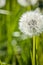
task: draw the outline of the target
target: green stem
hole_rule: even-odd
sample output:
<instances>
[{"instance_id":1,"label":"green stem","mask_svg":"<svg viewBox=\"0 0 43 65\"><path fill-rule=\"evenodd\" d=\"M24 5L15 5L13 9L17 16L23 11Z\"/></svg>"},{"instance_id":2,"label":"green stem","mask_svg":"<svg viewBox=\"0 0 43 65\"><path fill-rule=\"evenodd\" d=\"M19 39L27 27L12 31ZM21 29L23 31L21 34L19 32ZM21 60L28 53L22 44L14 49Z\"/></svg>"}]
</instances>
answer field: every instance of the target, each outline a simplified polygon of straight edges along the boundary
<instances>
[{"instance_id":1,"label":"green stem","mask_svg":"<svg viewBox=\"0 0 43 65\"><path fill-rule=\"evenodd\" d=\"M35 65L35 60L36 62L35 57L35 48L36 50L35 45L35 36L33 36L33 56L32 65Z\"/></svg>"},{"instance_id":2,"label":"green stem","mask_svg":"<svg viewBox=\"0 0 43 65\"><path fill-rule=\"evenodd\" d=\"M40 38L39 36L36 36L36 49L39 53L39 50ZM36 55L37 53L36 59L37 65L39 65L39 61L38 63L39 59L39 56L37 52Z\"/></svg>"}]
</instances>

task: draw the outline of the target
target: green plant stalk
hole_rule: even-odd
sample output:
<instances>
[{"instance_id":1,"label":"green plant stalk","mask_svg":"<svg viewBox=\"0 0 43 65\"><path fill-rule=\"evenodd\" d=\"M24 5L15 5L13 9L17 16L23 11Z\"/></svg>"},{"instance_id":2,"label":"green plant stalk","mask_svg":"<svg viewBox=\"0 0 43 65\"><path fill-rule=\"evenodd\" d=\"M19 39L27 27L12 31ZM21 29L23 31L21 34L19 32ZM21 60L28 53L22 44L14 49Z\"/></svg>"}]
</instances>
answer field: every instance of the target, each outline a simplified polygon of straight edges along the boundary
<instances>
[{"instance_id":1,"label":"green plant stalk","mask_svg":"<svg viewBox=\"0 0 43 65\"><path fill-rule=\"evenodd\" d=\"M7 55L5 59L5 62L8 63L10 61L12 53L11 44L10 45L11 41L11 34L10 23L11 23L10 20L11 22L10 18L11 16L10 15L6 15L6 19L4 20L6 20L6 24L7 36L7 44L8 42L7 47ZM7 1L5 9L9 11L10 11L10 0L9 1L7 0L8 2Z\"/></svg>"},{"instance_id":2,"label":"green plant stalk","mask_svg":"<svg viewBox=\"0 0 43 65\"><path fill-rule=\"evenodd\" d=\"M38 36L36 36L36 50L39 51L40 39L40 37ZM36 59L37 65L39 65L39 61L38 63L39 59L39 56L37 52L36 55L37 53Z\"/></svg>"},{"instance_id":3,"label":"green plant stalk","mask_svg":"<svg viewBox=\"0 0 43 65\"><path fill-rule=\"evenodd\" d=\"M35 60L36 62L35 57L35 51L36 47L35 36L33 36L33 54L32 65L35 65Z\"/></svg>"},{"instance_id":4,"label":"green plant stalk","mask_svg":"<svg viewBox=\"0 0 43 65\"><path fill-rule=\"evenodd\" d=\"M1 23L2 21L0 19L0 42L2 39L2 31L1 33L2 29L2 24ZM1 14L0 17L2 17Z\"/></svg>"},{"instance_id":5,"label":"green plant stalk","mask_svg":"<svg viewBox=\"0 0 43 65\"><path fill-rule=\"evenodd\" d=\"M0 26L0 42L1 40L1 24Z\"/></svg>"}]
</instances>

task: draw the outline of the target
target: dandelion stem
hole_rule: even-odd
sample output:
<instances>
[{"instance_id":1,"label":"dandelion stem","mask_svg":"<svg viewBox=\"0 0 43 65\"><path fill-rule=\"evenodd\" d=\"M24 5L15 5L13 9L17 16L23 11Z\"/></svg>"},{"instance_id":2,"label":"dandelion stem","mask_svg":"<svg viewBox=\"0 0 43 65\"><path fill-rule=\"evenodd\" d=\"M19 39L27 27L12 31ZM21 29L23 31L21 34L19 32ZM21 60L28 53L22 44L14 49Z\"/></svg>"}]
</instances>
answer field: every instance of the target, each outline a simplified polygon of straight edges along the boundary
<instances>
[{"instance_id":1,"label":"dandelion stem","mask_svg":"<svg viewBox=\"0 0 43 65\"><path fill-rule=\"evenodd\" d=\"M38 51L39 49L40 44L39 46L40 43L40 37L38 36L36 36L36 50ZM38 65L39 65L39 61L38 63L39 59L39 56L37 52L36 60L37 64Z\"/></svg>"},{"instance_id":2,"label":"dandelion stem","mask_svg":"<svg viewBox=\"0 0 43 65\"><path fill-rule=\"evenodd\" d=\"M35 65L35 47L36 49L35 44L35 36L33 36L33 54L32 65Z\"/></svg>"}]
</instances>

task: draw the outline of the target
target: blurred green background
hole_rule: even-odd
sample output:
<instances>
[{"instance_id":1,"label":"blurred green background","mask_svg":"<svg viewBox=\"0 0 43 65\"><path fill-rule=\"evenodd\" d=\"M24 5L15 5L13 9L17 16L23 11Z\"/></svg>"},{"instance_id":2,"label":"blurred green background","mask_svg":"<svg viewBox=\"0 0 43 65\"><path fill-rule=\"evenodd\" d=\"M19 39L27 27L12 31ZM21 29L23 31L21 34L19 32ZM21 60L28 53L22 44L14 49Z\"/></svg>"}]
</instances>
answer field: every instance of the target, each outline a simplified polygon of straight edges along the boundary
<instances>
[{"instance_id":1,"label":"blurred green background","mask_svg":"<svg viewBox=\"0 0 43 65\"><path fill-rule=\"evenodd\" d=\"M24 12L28 11L35 10L37 7L40 7L42 9L40 6L37 5L39 5L39 3L33 6L31 5L24 7L19 4L18 4L17 0L6 0L6 5L4 7L0 8L0 9L5 10L10 12L10 14L9 15L5 14L0 14L0 65L32 65L32 47L33 43L32 42L32 38L26 37L25 35L22 37L23 34L21 33L18 27L20 27L18 25L20 17ZM39 34L41 35L37 37L36 35L36 65L43 65L43 33L41 34ZM21 35L17 37L16 38L16 34L15 36L12 35L14 31L14 33L17 32Z\"/></svg>"}]
</instances>

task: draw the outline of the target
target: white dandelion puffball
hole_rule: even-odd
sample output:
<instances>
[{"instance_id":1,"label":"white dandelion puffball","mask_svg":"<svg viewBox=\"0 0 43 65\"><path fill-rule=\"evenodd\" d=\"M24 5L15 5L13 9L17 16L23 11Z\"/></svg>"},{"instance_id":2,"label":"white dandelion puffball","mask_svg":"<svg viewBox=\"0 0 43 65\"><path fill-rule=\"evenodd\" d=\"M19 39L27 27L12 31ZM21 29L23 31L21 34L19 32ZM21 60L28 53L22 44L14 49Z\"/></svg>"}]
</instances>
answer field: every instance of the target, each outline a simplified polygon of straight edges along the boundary
<instances>
[{"instance_id":1,"label":"white dandelion puffball","mask_svg":"<svg viewBox=\"0 0 43 65\"><path fill-rule=\"evenodd\" d=\"M4 7L6 3L6 0L0 0L0 8Z\"/></svg>"},{"instance_id":2,"label":"white dandelion puffball","mask_svg":"<svg viewBox=\"0 0 43 65\"><path fill-rule=\"evenodd\" d=\"M35 5L38 1L39 0L30 0L32 5Z\"/></svg>"},{"instance_id":3,"label":"white dandelion puffball","mask_svg":"<svg viewBox=\"0 0 43 65\"><path fill-rule=\"evenodd\" d=\"M29 1L29 2L26 0L17 0L17 1L20 5L25 7L26 6L30 5L30 0Z\"/></svg>"},{"instance_id":4,"label":"white dandelion puffball","mask_svg":"<svg viewBox=\"0 0 43 65\"><path fill-rule=\"evenodd\" d=\"M26 6L30 5L34 5L39 1L37 0L17 0L17 1L20 5L25 7Z\"/></svg>"},{"instance_id":5,"label":"white dandelion puffball","mask_svg":"<svg viewBox=\"0 0 43 65\"><path fill-rule=\"evenodd\" d=\"M43 15L42 15L39 13L32 11L28 12L27 12L22 15L19 21L19 28L21 31L22 32L27 35L33 37L31 36L36 35L42 32L43 30Z\"/></svg>"},{"instance_id":6,"label":"white dandelion puffball","mask_svg":"<svg viewBox=\"0 0 43 65\"><path fill-rule=\"evenodd\" d=\"M41 13L40 10L40 8L36 8L35 11L35 12L40 13Z\"/></svg>"}]
</instances>

